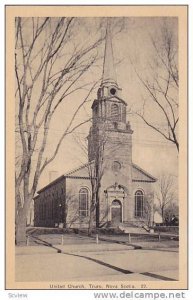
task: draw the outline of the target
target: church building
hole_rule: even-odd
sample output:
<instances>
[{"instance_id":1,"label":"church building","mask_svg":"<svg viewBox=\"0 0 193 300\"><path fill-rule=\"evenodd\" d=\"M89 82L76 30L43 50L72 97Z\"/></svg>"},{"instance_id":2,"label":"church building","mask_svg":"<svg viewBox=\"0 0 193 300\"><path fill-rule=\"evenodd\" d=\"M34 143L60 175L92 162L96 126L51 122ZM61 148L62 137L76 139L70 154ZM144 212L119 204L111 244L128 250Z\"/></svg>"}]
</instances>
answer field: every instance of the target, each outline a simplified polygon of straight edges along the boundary
<instances>
[{"instance_id":1,"label":"church building","mask_svg":"<svg viewBox=\"0 0 193 300\"><path fill-rule=\"evenodd\" d=\"M38 191L38 195L34 199L34 225L41 227L57 227L80 228L88 228L89 224L91 210L91 206L95 197L96 204L94 210L94 222L97 227L114 226L124 225L127 226L147 224L151 224L153 216L153 197L154 199L153 186L157 179L135 164L132 160L132 138L133 132L130 124L127 120L126 111L127 104L121 96L121 89L117 81L114 63L112 41L110 29L109 25L107 25L106 39L102 80L95 99L92 105L92 125L89 132L88 139L88 163L77 168L61 176Z\"/></svg>"}]
</instances>

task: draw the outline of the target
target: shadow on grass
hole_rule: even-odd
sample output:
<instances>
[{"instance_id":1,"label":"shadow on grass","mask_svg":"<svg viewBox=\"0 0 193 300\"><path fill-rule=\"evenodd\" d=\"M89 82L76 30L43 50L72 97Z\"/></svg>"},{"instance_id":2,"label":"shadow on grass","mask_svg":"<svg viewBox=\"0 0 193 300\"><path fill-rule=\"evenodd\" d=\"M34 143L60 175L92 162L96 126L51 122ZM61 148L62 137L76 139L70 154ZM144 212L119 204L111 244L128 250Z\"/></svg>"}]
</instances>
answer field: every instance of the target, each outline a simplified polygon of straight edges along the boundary
<instances>
[{"instance_id":1,"label":"shadow on grass","mask_svg":"<svg viewBox=\"0 0 193 300\"><path fill-rule=\"evenodd\" d=\"M35 241L37 244L52 248L53 249L54 249L59 253L66 255L80 258L85 259L92 262L96 263L110 269L114 270L123 274L134 274L135 272L125 269L109 264L104 262L104 261L90 257L89 256L72 253L66 252L54 246L50 243L46 242L46 241L34 236L30 236L35 239ZM166 277L161 275L154 274L149 272L144 272L142 273L138 273L145 276L150 277L157 279L159 279L165 281L176 281L175 279ZM124 244L124 242L114 241L115 242L120 244ZM139 247L134 249L141 249L141 247L137 246ZM109 239L109 242L113 242L112 240L110 241Z\"/></svg>"}]
</instances>

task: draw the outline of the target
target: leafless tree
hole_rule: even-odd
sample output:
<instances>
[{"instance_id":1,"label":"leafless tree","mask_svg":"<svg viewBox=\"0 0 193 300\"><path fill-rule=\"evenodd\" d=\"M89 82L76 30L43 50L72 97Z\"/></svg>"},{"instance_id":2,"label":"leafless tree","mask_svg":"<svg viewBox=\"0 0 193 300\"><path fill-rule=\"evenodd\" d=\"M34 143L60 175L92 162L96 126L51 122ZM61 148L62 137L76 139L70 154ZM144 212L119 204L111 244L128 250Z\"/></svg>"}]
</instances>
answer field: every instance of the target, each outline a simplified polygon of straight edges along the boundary
<instances>
[{"instance_id":1,"label":"leafless tree","mask_svg":"<svg viewBox=\"0 0 193 300\"><path fill-rule=\"evenodd\" d=\"M118 141L114 142L109 133L109 127L112 121L111 119L107 118L98 117L97 122L97 127L92 133L89 137L90 140L82 140L80 136L74 134L75 140L81 149L83 153L87 160L87 168L90 181L91 185L91 196L89 210L89 214L88 235L91 235L93 228L99 228L102 220L100 214L101 188L101 184L102 180L109 158L113 156L116 151L122 147L123 142L121 136ZM102 218L104 220L108 213L108 207Z\"/></svg>"},{"instance_id":2,"label":"leafless tree","mask_svg":"<svg viewBox=\"0 0 193 300\"><path fill-rule=\"evenodd\" d=\"M15 54L16 98L16 140L19 144L17 148L20 159L17 158L17 164L15 176L16 218L16 244L25 243L26 239L26 219L30 204L35 194L40 176L49 163L54 160L66 135L71 133L78 127L88 121L88 119L78 124L74 122L79 111L88 100L90 95L94 88L96 83L81 81L86 73L93 67L99 56L97 49L104 38L101 33L100 23L95 28L95 32L91 35L86 34L91 38L86 43L80 42L79 35L80 24L82 20L78 18L24 18L18 17L15 21ZM72 97L75 93L86 90L80 104L78 104L69 122L64 129L57 143L53 152L46 156L45 151L48 140L48 136L52 120L68 96Z\"/></svg>"},{"instance_id":3,"label":"leafless tree","mask_svg":"<svg viewBox=\"0 0 193 300\"><path fill-rule=\"evenodd\" d=\"M158 201L158 206L162 216L162 220L166 219L165 218L165 212L168 206L169 205L177 200L176 194L176 190L174 176L171 176L173 175L163 173L158 179L158 181L156 193L156 197Z\"/></svg>"},{"instance_id":4,"label":"leafless tree","mask_svg":"<svg viewBox=\"0 0 193 300\"><path fill-rule=\"evenodd\" d=\"M99 119L100 125L100 135L98 131L90 136L91 140L89 142L90 147L88 147L88 140L83 140L78 136L74 134L75 140L81 149L87 161L87 165L88 175L90 180L91 186L91 196L89 208L89 218L88 231L88 235L91 235L93 226L99 228L99 218L100 192L101 182L104 172L105 166L104 161L105 161L104 157L105 153L104 151L108 138L106 130L107 125L107 121L104 119L102 123Z\"/></svg>"},{"instance_id":5,"label":"leafless tree","mask_svg":"<svg viewBox=\"0 0 193 300\"><path fill-rule=\"evenodd\" d=\"M154 194L152 193L145 195L144 204L144 212L147 224L148 227L152 226L152 218L154 211Z\"/></svg>"},{"instance_id":6,"label":"leafless tree","mask_svg":"<svg viewBox=\"0 0 193 300\"><path fill-rule=\"evenodd\" d=\"M71 228L71 227L75 222L79 222L80 220L79 211L79 207L77 207L77 198L72 188L66 192L65 201L64 218L64 227L67 228ZM70 214L70 218L68 218L69 216Z\"/></svg>"},{"instance_id":7,"label":"leafless tree","mask_svg":"<svg viewBox=\"0 0 193 300\"><path fill-rule=\"evenodd\" d=\"M175 145L177 151L179 151L178 130L178 120L179 122L178 109L179 75L178 72L178 42L173 29L165 22L161 29L161 37L159 34L157 37L151 36L150 40L153 50L152 54L149 54L151 62L148 65L148 70L145 75L140 73L135 66L134 68L137 76L145 91L143 98L143 103L142 108L134 112L144 121L144 123L158 133L167 140ZM154 110L154 117L148 112L153 108ZM157 117L161 124L156 124L155 120L155 116ZM131 60L131 62L134 67L134 63Z\"/></svg>"},{"instance_id":8,"label":"leafless tree","mask_svg":"<svg viewBox=\"0 0 193 300\"><path fill-rule=\"evenodd\" d=\"M88 165L89 178L90 178L92 193L91 197L90 212L89 225L88 234L91 235L94 221L93 223L96 214L96 228L99 228L99 224L100 196L101 181L104 174L105 166L105 151L104 151L106 143L107 143L108 139L106 128L107 126L107 122L108 121L104 120L101 123L100 130L100 134L96 130L96 134L92 136L93 141L89 144L95 149L87 149L94 154L94 158L91 153L88 153L88 158L90 163Z\"/></svg>"},{"instance_id":9,"label":"leafless tree","mask_svg":"<svg viewBox=\"0 0 193 300\"><path fill-rule=\"evenodd\" d=\"M166 224L172 224L173 219L178 217L179 213L179 208L178 203L173 201L174 202L169 203L165 210L164 217L164 221L168 223Z\"/></svg>"}]
</instances>

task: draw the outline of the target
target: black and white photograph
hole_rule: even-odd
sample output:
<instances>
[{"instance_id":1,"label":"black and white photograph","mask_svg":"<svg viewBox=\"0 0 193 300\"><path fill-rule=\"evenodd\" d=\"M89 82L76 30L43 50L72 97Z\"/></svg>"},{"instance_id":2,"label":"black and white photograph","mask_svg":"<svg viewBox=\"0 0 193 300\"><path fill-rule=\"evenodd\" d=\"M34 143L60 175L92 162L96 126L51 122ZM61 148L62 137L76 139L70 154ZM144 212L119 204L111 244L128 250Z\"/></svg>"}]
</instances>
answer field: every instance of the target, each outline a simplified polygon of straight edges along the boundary
<instances>
[{"instance_id":1,"label":"black and white photograph","mask_svg":"<svg viewBox=\"0 0 193 300\"><path fill-rule=\"evenodd\" d=\"M187 289L187 6L143 6L92 7L42 6L6 6L7 102L6 106L7 142L7 206L7 250L10 254L6 257L7 269L6 287L17 289L151 289Z\"/></svg>"}]
</instances>

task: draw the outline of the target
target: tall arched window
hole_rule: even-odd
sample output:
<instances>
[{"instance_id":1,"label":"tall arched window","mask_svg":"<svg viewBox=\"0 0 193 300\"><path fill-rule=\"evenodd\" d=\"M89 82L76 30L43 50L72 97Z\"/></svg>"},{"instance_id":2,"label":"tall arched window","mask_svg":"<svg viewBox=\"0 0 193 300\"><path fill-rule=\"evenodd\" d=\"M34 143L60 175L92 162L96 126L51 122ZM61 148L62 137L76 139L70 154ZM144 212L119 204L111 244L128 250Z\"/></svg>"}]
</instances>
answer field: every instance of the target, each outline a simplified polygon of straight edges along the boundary
<instances>
[{"instance_id":1,"label":"tall arched window","mask_svg":"<svg viewBox=\"0 0 193 300\"><path fill-rule=\"evenodd\" d=\"M122 122L125 122L126 124L126 106L124 106L126 105L122 106Z\"/></svg>"},{"instance_id":2,"label":"tall arched window","mask_svg":"<svg viewBox=\"0 0 193 300\"><path fill-rule=\"evenodd\" d=\"M144 203L144 195L142 191L141 190L137 190L139 191L136 191L135 196L135 217L143 217Z\"/></svg>"},{"instance_id":3,"label":"tall arched window","mask_svg":"<svg viewBox=\"0 0 193 300\"><path fill-rule=\"evenodd\" d=\"M85 217L88 216L88 190L85 188L81 188L79 192L79 216Z\"/></svg>"},{"instance_id":4,"label":"tall arched window","mask_svg":"<svg viewBox=\"0 0 193 300\"><path fill-rule=\"evenodd\" d=\"M111 117L113 121L119 121L119 108L117 104L112 104L111 107Z\"/></svg>"}]
</instances>

